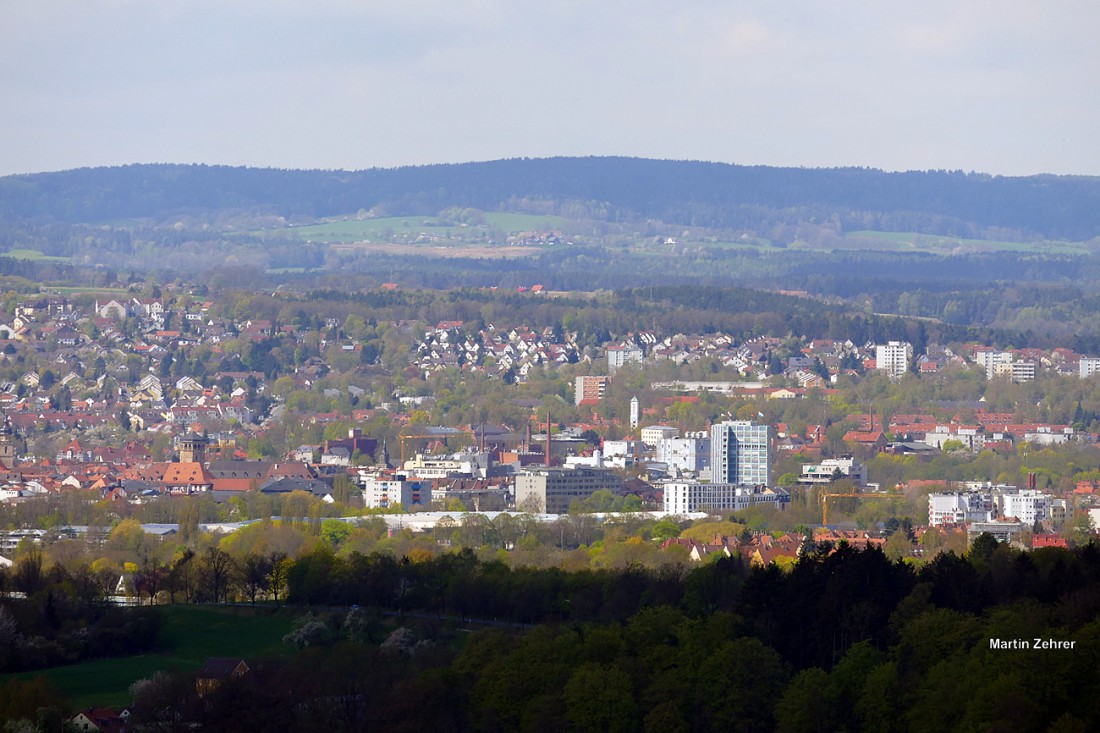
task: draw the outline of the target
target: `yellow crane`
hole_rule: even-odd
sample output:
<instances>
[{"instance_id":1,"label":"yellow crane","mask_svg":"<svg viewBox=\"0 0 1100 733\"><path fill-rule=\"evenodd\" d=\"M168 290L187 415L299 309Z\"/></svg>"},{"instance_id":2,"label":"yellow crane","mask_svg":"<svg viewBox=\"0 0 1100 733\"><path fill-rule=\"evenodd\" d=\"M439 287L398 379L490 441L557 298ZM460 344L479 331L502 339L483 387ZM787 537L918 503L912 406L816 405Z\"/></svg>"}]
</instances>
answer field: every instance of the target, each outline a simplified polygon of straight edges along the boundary
<instances>
[{"instance_id":1,"label":"yellow crane","mask_svg":"<svg viewBox=\"0 0 1100 733\"><path fill-rule=\"evenodd\" d=\"M403 468L407 458L407 441L419 439L438 440L446 442L448 436L437 434L406 434L402 433L399 437L400 441L401 459L401 468Z\"/></svg>"}]
</instances>

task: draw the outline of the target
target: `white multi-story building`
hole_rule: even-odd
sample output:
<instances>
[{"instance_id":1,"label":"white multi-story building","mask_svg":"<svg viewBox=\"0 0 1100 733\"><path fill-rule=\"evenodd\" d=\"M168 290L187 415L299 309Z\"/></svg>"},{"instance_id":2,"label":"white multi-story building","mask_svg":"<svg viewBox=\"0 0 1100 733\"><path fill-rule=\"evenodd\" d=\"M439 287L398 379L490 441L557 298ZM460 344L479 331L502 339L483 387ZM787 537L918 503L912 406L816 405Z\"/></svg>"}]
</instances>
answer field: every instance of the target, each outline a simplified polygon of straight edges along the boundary
<instances>
[{"instance_id":1,"label":"white multi-story building","mask_svg":"<svg viewBox=\"0 0 1100 733\"><path fill-rule=\"evenodd\" d=\"M996 499L1000 515L1006 519L1014 518L1030 526L1037 521L1047 520L1051 518L1052 498L1050 494L1044 494L1031 490L1003 490L997 494Z\"/></svg>"},{"instance_id":2,"label":"white multi-story building","mask_svg":"<svg viewBox=\"0 0 1100 733\"><path fill-rule=\"evenodd\" d=\"M1013 382L1017 383L1021 383L1035 380L1037 372L1037 366L1034 361L1026 360L1014 361L1010 366L1010 375Z\"/></svg>"},{"instance_id":3,"label":"white multi-story building","mask_svg":"<svg viewBox=\"0 0 1100 733\"><path fill-rule=\"evenodd\" d=\"M627 363L640 363L644 362L644 351L639 347L632 344L624 344L626 345L612 346L607 347L608 373L613 375L618 369Z\"/></svg>"},{"instance_id":4,"label":"white multi-story building","mask_svg":"<svg viewBox=\"0 0 1100 733\"><path fill-rule=\"evenodd\" d=\"M742 486L767 486L771 484L770 447L770 426L747 421L727 421L711 426L711 481L716 484L732 484Z\"/></svg>"},{"instance_id":5,"label":"white multi-story building","mask_svg":"<svg viewBox=\"0 0 1100 733\"><path fill-rule=\"evenodd\" d=\"M1055 445L1067 443L1071 440L1077 440L1077 436L1073 428L1067 426L1060 429L1054 429L1050 426L1037 426L1034 431L1024 433L1022 438L1025 442L1043 445Z\"/></svg>"},{"instance_id":6,"label":"white multi-story building","mask_svg":"<svg viewBox=\"0 0 1100 733\"><path fill-rule=\"evenodd\" d=\"M893 378L899 378L905 374L908 369L913 350L909 342L891 341L884 345L875 345L875 352L876 358L875 363L877 369L885 371Z\"/></svg>"},{"instance_id":7,"label":"white multi-story building","mask_svg":"<svg viewBox=\"0 0 1100 733\"><path fill-rule=\"evenodd\" d=\"M739 486L732 484L701 483L694 481L678 481L664 484L664 511L670 514L685 514L704 510L740 511L759 504L770 504L783 509L789 501L789 494L782 489L773 489L762 486Z\"/></svg>"},{"instance_id":8,"label":"white multi-story building","mask_svg":"<svg viewBox=\"0 0 1100 733\"><path fill-rule=\"evenodd\" d=\"M1100 373L1100 357L1095 357L1081 356L1079 363L1079 377L1086 378L1098 373Z\"/></svg>"},{"instance_id":9,"label":"white multi-story building","mask_svg":"<svg viewBox=\"0 0 1100 733\"><path fill-rule=\"evenodd\" d=\"M490 455L486 453L472 452L448 456L428 457L418 453L412 460L406 461L402 468L409 477L421 479L470 477L475 478L486 478L491 462Z\"/></svg>"},{"instance_id":10,"label":"white multi-story building","mask_svg":"<svg viewBox=\"0 0 1100 733\"><path fill-rule=\"evenodd\" d=\"M368 508L391 508L399 504L407 509L413 506L428 502L431 498L431 487L430 482L411 481L403 478L386 479L378 477L368 476L362 480L364 506Z\"/></svg>"},{"instance_id":11,"label":"white multi-story building","mask_svg":"<svg viewBox=\"0 0 1100 733\"><path fill-rule=\"evenodd\" d=\"M939 526L951 524L962 524L972 522L988 522L994 518L996 505L992 491L966 491L968 492L934 493L928 496L929 517L928 526Z\"/></svg>"},{"instance_id":12,"label":"white multi-story building","mask_svg":"<svg viewBox=\"0 0 1100 733\"><path fill-rule=\"evenodd\" d=\"M962 492L930 494L928 498L929 506L929 525L934 526L992 521L998 517L1005 520L1017 520L1028 527L1039 521L1051 520L1054 515L1054 502L1051 495L1032 490L1003 485L991 486L987 484L977 488Z\"/></svg>"},{"instance_id":13,"label":"white multi-story building","mask_svg":"<svg viewBox=\"0 0 1100 733\"><path fill-rule=\"evenodd\" d=\"M997 373L998 368L1007 365L1011 365L1013 361L1013 356L1011 352L1004 351L984 350L985 349L975 352L975 362L984 369L987 379L992 379Z\"/></svg>"},{"instance_id":14,"label":"white multi-story building","mask_svg":"<svg viewBox=\"0 0 1100 733\"><path fill-rule=\"evenodd\" d=\"M831 483L835 478L845 478L850 479L858 486L866 485L866 465L849 456L842 458L833 458L825 459L819 464L804 464L798 483L810 485Z\"/></svg>"},{"instance_id":15,"label":"white multi-story building","mask_svg":"<svg viewBox=\"0 0 1100 733\"><path fill-rule=\"evenodd\" d=\"M656 446L661 439L670 439L679 437L680 433L679 429L673 426L661 425L643 427L640 432L640 437L643 443L649 446Z\"/></svg>"},{"instance_id":16,"label":"white multi-story building","mask_svg":"<svg viewBox=\"0 0 1100 733\"><path fill-rule=\"evenodd\" d=\"M534 506L541 513L558 514L567 512L572 501L588 499L595 492L604 488L618 494L623 484L623 478L612 471L586 467L570 468L538 468L524 471L516 475L515 486L515 499L517 508L521 511L535 511Z\"/></svg>"},{"instance_id":17,"label":"white multi-story building","mask_svg":"<svg viewBox=\"0 0 1100 733\"><path fill-rule=\"evenodd\" d=\"M626 439L622 440L605 440L603 443L603 453L605 457L610 457L621 456L635 459L641 456L644 447L641 441L635 440Z\"/></svg>"},{"instance_id":18,"label":"white multi-story building","mask_svg":"<svg viewBox=\"0 0 1100 733\"><path fill-rule=\"evenodd\" d=\"M966 449L975 452L979 451L985 446L985 436L980 428L951 425L936 425L934 430L926 432L922 442L935 448L942 450L945 443L950 440L961 442Z\"/></svg>"},{"instance_id":19,"label":"white multi-story building","mask_svg":"<svg viewBox=\"0 0 1100 733\"><path fill-rule=\"evenodd\" d=\"M704 434L697 435L680 438L667 438L658 440L656 446L655 460L659 463L664 463L670 471L689 472L698 473L709 467L711 439Z\"/></svg>"}]
</instances>

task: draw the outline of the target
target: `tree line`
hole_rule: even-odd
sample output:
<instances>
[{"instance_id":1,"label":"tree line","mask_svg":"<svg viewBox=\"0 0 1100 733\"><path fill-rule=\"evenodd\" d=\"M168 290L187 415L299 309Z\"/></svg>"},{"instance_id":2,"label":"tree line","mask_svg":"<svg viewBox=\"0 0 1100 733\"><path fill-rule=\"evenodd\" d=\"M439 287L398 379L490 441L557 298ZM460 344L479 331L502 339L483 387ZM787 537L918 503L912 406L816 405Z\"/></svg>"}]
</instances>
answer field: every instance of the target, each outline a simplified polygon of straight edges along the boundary
<instances>
[{"instance_id":1,"label":"tree line","mask_svg":"<svg viewBox=\"0 0 1100 733\"><path fill-rule=\"evenodd\" d=\"M343 559L321 550L300 557L287 572L288 600L314 609L285 640L300 650L287 658L249 661L254 671L199 699L192 675L161 673L134 686L134 723L164 729L254 730L258 723L304 730L645 731L910 731L925 730L1084 731L1100 725L1095 666L1100 660L1100 548L1092 544L1073 550L1047 548L1023 553L983 535L963 557L948 552L921 568L889 560L878 550L813 547L787 572L723 557L681 573L630 568L607 572L513 569L464 551L429 559L355 554ZM477 617L510 621L510 626L470 631L470 621Z\"/></svg>"},{"instance_id":2,"label":"tree line","mask_svg":"<svg viewBox=\"0 0 1100 733\"><path fill-rule=\"evenodd\" d=\"M54 220L79 222L200 216L215 219L215 212L248 210L277 215L323 217L369 209L392 215L432 214L454 207L489 211L531 200L543 214L548 203L554 213L582 208L586 214L614 221L656 219L684 225L758 228L777 220L796 223L835 219L847 227L916 230L960 236L991 229L1014 231L1022 235L1083 240L1100 235L1100 178L1075 176L1002 177L956 171L889 173L865 168L801 169L607 157L506 160L357 171L296 171L197 165L138 165L13 176L0 179L0 218L11 220Z\"/></svg>"}]
</instances>

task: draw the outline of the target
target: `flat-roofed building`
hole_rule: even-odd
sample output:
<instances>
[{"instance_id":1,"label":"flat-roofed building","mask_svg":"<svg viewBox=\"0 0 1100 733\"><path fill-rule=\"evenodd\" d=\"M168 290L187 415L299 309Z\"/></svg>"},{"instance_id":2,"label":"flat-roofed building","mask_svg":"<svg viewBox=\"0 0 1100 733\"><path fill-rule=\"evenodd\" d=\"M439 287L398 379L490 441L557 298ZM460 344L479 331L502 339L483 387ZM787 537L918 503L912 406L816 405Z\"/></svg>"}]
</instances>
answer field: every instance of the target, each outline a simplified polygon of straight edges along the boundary
<instances>
[{"instance_id":1,"label":"flat-roofed building","mask_svg":"<svg viewBox=\"0 0 1100 733\"><path fill-rule=\"evenodd\" d=\"M515 484L516 507L522 511L533 511L537 508L540 513L558 514L568 512L571 502L588 499L596 491L607 489L617 494L622 491L623 481L621 476L611 471L589 467L557 468L542 467L523 471L516 475Z\"/></svg>"},{"instance_id":2,"label":"flat-roofed building","mask_svg":"<svg viewBox=\"0 0 1100 733\"><path fill-rule=\"evenodd\" d=\"M610 379L606 376L577 376L575 382L575 405L588 404L600 401L605 397L607 386Z\"/></svg>"},{"instance_id":3,"label":"flat-roofed building","mask_svg":"<svg viewBox=\"0 0 1100 733\"><path fill-rule=\"evenodd\" d=\"M747 421L728 421L713 425L711 429L711 456L710 465L712 482L716 484L731 484L743 486L767 486L771 484L770 449L770 426Z\"/></svg>"},{"instance_id":4,"label":"flat-roofed building","mask_svg":"<svg viewBox=\"0 0 1100 733\"><path fill-rule=\"evenodd\" d=\"M850 456L841 458L833 458L825 459L819 464L804 464L798 482L805 485L826 484L841 478L851 479L858 487L866 484L866 466Z\"/></svg>"},{"instance_id":5,"label":"flat-roofed building","mask_svg":"<svg viewBox=\"0 0 1100 733\"><path fill-rule=\"evenodd\" d=\"M710 453L710 438L704 433L694 437L672 438L662 439L657 442L655 459L659 463L664 463L671 470L686 472L698 473L709 467Z\"/></svg>"},{"instance_id":6,"label":"flat-roofed building","mask_svg":"<svg viewBox=\"0 0 1100 733\"><path fill-rule=\"evenodd\" d=\"M670 514L685 514L694 512L711 510L726 511L740 511L756 505L768 504L784 509L790 498L789 493L782 489L773 489L762 486L740 486L732 484L717 484L692 481L677 481L664 484L664 511Z\"/></svg>"}]
</instances>

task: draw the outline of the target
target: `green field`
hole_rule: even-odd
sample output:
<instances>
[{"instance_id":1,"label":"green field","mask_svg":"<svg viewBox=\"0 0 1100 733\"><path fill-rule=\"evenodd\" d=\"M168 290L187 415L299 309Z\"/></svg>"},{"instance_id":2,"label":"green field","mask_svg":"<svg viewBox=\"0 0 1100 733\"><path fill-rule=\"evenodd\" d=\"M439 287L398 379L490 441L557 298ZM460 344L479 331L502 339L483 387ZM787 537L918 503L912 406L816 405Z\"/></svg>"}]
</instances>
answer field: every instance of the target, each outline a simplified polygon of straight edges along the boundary
<instances>
[{"instance_id":1,"label":"green field","mask_svg":"<svg viewBox=\"0 0 1100 733\"><path fill-rule=\"evenodd\" d=\"M145 655L97 660L19 675L29 678L45 675L61 695L69 701L73 709L96 705L122 707L130 702L129 687L135 681L149 677L159 670L188 672L201 670L208 658L214 656L238 656L249 660L290 654L293 650L280 640L293 626L293 612L204 606L174 605L157 608L163 617L156 651Z\"/></svg>"},{"instance_id":2,"label":"green field","mask_svg":"<svg viewBox=\"0 0 1100 733\"><path fill-rule=\"evenodd\" d=\"M981 252L1010 252L1044 254L1083 255L1089 253L1082 243L1060 241L1028 242L1015 242L959 238L903 232L854 231L845 233L843 239L851 243L854 248L882 248L894 251L909 251L942 254L957 250L968 253Z\"/></svg>"},{"instance_id":3,"label":"green field","mask_svg":"<svg viewBox=\"0 0 1100 733\"><path fill-rule=\"evenodd\" d=\"M71 258L62 256L53 256L47 255L37 250L14 248L6 252L0 252L0 256L4 256L22 260L29 260L49 262L54 262L69 263Z\"/></svg>"},{"instance_id":4,"label":"green field","mask_svg":"<svg viewBox=\"0 0 1100 733\"><path fill-rule=\"evenodd\" d=\"M464 226L453 223L442 223L435 217L412 216L360 219L350 216L344 220L327 222L322 224L294 227L283 230L276 230L277 233L317 242L343 243L382 239L387 242L392 236L425 234L443 236L450 235L461 239L482 236L492 230L513 234L519 232L535 231L542 232L560 229L565 220L556 216L544 216L513 213L489 212L483 214L484 224ZM251 232L259 237L272 231L268 230Z\"/></svg>"}]
</instances>

